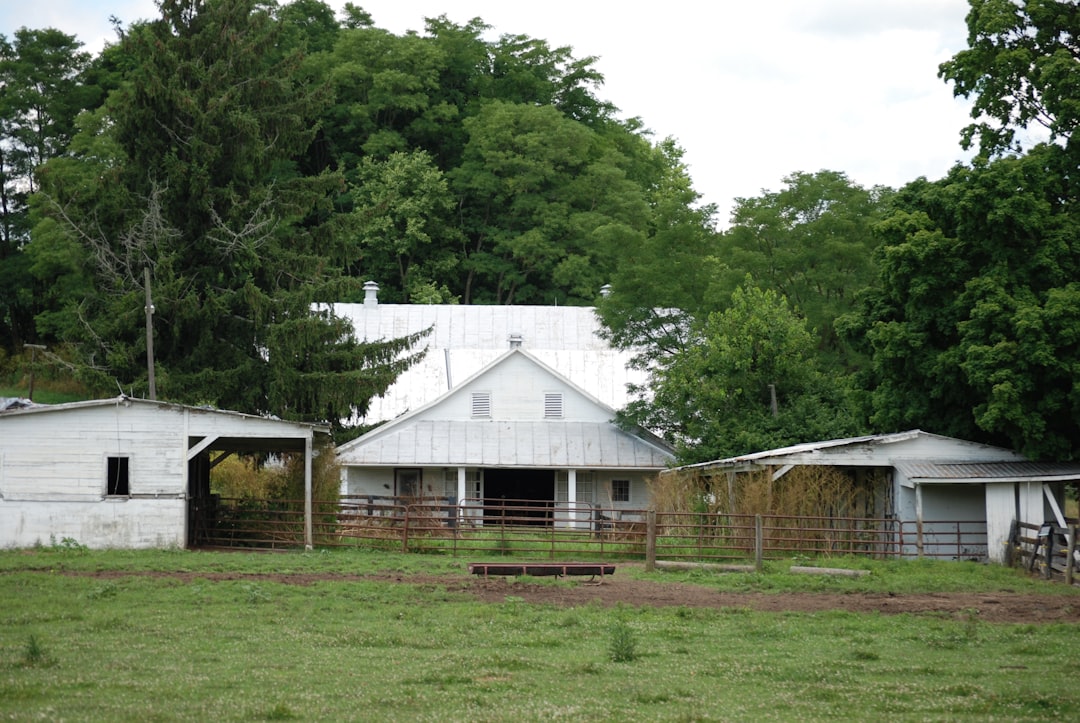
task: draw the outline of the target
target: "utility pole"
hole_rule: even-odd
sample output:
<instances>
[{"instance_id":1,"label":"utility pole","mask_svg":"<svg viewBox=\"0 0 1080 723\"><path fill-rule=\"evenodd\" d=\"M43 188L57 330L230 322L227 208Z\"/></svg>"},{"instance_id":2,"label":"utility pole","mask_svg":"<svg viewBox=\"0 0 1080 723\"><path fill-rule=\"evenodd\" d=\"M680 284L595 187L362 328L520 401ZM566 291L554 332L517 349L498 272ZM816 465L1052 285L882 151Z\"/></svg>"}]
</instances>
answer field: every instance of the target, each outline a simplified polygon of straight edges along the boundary
<instances>
[{"instance_id":1,"label":"utility pole","mask_svg":"<svg viewBox=\"0 0 1080 723\"><path fill-rule=\"evenodd\" d=\"M27 343L22 346L31 350L31 359L29 375L28 392L28 399L32 402L34 387L34 379L36 363L36 351L40 350L44 351L48 348L44 345Z\"/></svg>"},{"instance_id":2,"label":"utility pole","mask_svg":"<svg viewBox=\"0 0 1080 723\"><path fill-rule=\"evenodd\" d=\"M151 295L150 267L144 267L145 306L146 324L146 338L149 396L149 400L156 400L156 388L153 343L153 328L152 319L154 311Z\"/></svg>"}]
</instances>

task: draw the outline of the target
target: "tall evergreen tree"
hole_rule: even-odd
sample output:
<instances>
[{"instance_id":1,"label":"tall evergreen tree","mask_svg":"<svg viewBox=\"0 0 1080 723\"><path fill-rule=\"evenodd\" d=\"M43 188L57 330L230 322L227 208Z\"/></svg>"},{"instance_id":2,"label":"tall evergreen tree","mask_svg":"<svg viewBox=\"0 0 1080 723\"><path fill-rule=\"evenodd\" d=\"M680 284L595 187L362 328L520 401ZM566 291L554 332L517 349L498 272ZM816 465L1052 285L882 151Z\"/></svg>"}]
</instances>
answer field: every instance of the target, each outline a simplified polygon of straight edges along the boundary
<instances>
[{"instance_id":1,"label":"tall evergreen tree","mask_svg":"<svg viewBox=\"0 0 1080 723\"><path fill-rule=\"evenodd\" d=\"M347 322L312 310L314 304L339 300L351 282L341 272L354 253L333 203L345 186L340 173L303 174L299 167L316 134L317 115L330 99L324 87L301 82L299 53L276 54L281 26L273 12L276 4L257 0L160 0L161 18L129 29L122 41L133 67L124 85L109 98L106 117L79 142L84 154L48 170L40 207L39 257L73 241L88 260L98 293L69 306L61 326L70 338L77 339L102 372L125 384L144 385L143 268L151 270L159 386L164 397L254 412L271 412L299 419L341 419L382 391L411 359L403 353L413 340L358 345ZM104 173L76 175L70 164L98 167Z\"/></svg>"}]
</instances>

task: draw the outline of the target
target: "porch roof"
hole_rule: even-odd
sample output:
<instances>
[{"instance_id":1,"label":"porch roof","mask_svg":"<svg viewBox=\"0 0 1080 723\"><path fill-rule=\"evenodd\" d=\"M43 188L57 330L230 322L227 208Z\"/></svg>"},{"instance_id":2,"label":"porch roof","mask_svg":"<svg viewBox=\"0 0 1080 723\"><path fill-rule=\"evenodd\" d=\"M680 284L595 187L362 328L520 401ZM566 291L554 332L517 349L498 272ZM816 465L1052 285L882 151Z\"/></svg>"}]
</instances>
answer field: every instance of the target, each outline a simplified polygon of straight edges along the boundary
<instances>
[{"instance_id":1,"label":"porch roof","mask_svg":"<svg viewBox=\"0 0 1080 723\"><path fill-rule=\"evenodd\" d=\"M660 470L668 465L673 455L665 448L622 430L611 423L578 422L427 420L418 420L346 449L339 449L339 463L350 466L460 466L621 469Z\"/></svg>"}]
</instances>

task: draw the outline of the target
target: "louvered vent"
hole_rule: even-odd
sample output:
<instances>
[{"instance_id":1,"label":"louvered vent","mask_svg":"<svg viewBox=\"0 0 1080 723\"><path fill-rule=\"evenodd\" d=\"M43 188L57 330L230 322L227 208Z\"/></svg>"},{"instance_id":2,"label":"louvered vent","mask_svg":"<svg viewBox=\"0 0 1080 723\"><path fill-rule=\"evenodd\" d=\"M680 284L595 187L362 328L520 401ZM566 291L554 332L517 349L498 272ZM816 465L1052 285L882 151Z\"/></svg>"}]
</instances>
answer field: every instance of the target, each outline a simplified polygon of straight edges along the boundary
<instances>
[{"instance_id":1,"label":"louvered vent","mask_svg":"<svg viewBox=\"0 0 1080 723\"><path fill-rule=\"evenodd\" d=\"M544 418L563 418L563 394L557 393L545 393L544 398Z\"/></svg>"},{"instance_id":2,"label":"louvered vent","mask_svg":"<svg viewBox=\"0 0 1080 723\"><path fill-rule=\"evenodd\" d=\"M490 392L472 392L472 417L478 417L487 418L491 416L491 403Z\"/></svg>"}]
</instances>

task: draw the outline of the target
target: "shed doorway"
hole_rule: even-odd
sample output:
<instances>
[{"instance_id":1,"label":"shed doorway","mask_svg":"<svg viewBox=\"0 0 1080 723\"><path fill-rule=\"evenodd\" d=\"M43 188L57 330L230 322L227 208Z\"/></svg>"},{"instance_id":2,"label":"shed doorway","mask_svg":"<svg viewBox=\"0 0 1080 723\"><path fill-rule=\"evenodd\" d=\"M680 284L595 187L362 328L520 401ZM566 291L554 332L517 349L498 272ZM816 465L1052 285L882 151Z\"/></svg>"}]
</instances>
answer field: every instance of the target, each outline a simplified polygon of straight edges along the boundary
<instances>
[{"instance_id":1,"label":"shed doorway","mask_svg":"<svg viewBox=\"0 0 1080 723\"><path fill-rule=\"evenodd\" d=\"M484 470L484 494L485 518L492 521L496 518L512 519L515 524L532 524L547 525L552 524L555 486L555 470L488 468Z\"/></svg>"}]
</instances>

